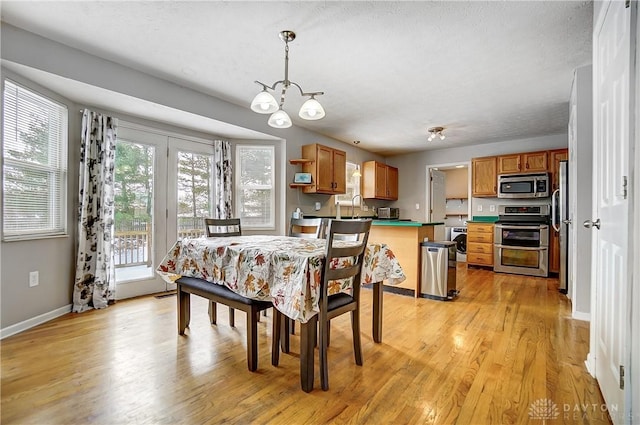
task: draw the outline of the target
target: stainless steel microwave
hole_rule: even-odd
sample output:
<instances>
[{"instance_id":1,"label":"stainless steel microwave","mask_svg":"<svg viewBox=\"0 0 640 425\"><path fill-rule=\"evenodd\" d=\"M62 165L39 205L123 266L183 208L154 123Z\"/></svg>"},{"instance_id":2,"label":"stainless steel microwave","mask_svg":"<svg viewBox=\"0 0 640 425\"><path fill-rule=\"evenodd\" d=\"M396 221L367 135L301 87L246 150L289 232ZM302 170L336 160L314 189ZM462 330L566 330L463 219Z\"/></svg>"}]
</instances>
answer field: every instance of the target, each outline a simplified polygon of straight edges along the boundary
<instances>
[{"instance_id":1,"label":"stainless steel microwave","mask_svg":"<svg viewBox=\"0 0 640 425\"><path fill-rule=\"evenodd\" d=\"M377 209L377 213L378 219L398 219L399 217L399 208L381 207Z\"/></svg>"},{"instance_id":2,"label":"stainless steel microwave","mask_svg":"<svg viewBox=\"0 0 640 425\"><path fill-rule=\"evenodd\" d=\"M503 174L498 176L498 198L510 198L514 199L537 198L545 198L550 196L550 181L548 173L530 173L528 174Z\"/></svg>"}]
</instances>

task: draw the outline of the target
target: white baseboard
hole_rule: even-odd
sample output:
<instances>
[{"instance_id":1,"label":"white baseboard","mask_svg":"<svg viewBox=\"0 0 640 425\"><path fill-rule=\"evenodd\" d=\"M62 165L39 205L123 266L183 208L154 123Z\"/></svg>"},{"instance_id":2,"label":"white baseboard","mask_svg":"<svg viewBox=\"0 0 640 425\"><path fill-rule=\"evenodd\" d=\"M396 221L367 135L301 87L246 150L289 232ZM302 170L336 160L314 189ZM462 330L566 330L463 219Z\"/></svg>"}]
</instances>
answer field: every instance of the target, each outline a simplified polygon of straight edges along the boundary
<instances>
[{"instance_id":1,"label":"white baseboard","mask_svg":"<svg viewBox=\"0 0 640 425\"><path fill-rule=\"evenodd\" d=\"M68 313L71 312L72 304L67 305L46 313L37 316L18 323L7 327L0 330L0 340L24 331Z\"/></svg>"},{"instance_id":2,"label":"white baseboard","mask_svg":"<svg viewBox=\"0 0 640 425\"><path fill-rule=\"evenodd\" d=\"M595 378L595 358L593 357L591 352L587 354L587 358L585 361L585 365L587 370L591 375L591 376Z\"/></svg>"},{"instance_id":3,"label":"white baseboard","mask_svg":"<svg viewBox=\"0 0 640 425\"><path fill-rule=\"evenodd\" d=\"M572 318L578 320L590 322L590 313L574 311L572 315Z\"/></svg>"}]
</instances>

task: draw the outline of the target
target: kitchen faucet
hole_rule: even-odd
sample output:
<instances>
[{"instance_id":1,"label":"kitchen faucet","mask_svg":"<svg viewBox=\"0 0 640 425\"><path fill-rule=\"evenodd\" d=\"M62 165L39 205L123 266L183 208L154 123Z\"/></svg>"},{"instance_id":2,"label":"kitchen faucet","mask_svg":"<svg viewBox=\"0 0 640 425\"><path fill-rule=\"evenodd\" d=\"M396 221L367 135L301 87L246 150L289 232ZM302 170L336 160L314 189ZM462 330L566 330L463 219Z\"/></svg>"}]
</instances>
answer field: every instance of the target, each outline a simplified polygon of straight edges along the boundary
<instances>
[{"instance_id":1,"label":"kitchen faucet","mask_svg":"<svg viewBox=\"0 0 640 425\"><path fill-rule=\"evenodd\" d=\"M352 211L351 218L353 219L355 215L355 204L354 202L357 197L361 197L360 198L362 202L362 198L360 194L357 194L352 197Z\"/></svg>"}]
</instances>

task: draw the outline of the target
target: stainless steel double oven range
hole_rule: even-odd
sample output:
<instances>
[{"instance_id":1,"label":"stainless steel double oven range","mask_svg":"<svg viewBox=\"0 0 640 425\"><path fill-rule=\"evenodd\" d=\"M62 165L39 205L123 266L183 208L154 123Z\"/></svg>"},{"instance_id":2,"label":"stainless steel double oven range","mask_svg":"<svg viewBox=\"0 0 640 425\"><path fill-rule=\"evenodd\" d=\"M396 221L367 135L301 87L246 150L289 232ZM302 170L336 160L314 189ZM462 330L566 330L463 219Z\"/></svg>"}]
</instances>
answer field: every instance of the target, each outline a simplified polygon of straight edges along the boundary
<instances>
[{"instance_id":1,"label":"stainless steel double oven range","mask_svg":"<svg viewBox=\"0 0 640 425\"><path fill-rule=\"evenodd\" d=\"M514 206L500 205L499 210L499 219L495 224L494 251L494 271L544 277L548 277L550 222L550 205L526 206Z\"/></svg>"}]
</instances>

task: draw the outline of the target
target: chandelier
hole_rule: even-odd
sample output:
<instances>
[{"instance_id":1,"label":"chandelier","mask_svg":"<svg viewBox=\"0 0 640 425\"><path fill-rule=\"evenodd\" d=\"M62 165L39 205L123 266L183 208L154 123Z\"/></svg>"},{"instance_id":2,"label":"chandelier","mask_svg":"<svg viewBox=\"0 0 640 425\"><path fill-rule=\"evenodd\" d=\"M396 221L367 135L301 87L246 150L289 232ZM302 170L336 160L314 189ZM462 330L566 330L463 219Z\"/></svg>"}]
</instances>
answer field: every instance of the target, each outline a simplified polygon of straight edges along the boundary
<instances>
[{"instance_id":1,"label":"chandelier","mask_svg":"<svg viewBox=\"0 0 640 425\"><path fill-rule=\"evenodd\" d=\"M433 127L428 129L428 131L430 135L428 139L429 142L435 139L436 135L437 136L441 139L439 140L443 140L445 139L445 135L443 134L444 128L442 127Z\"/></svg>"},{"instance_id":2,"label":"chandelier","mask_svg":"<svg viewBox=\"0 0 640 425\"><path fill-rule=\"evenodd\" d=\"M294 32L289 30L284 30L279 33L279 37L285 44L285 69L284 80L277 81L270 86L261 82L256 80L255 82L263 87L263 90L256 95L251 104L251 109L255 112L263 114L271 114L267 123L272 127L279 128L289 128L292 124L291 118L282 108L285 100L286 92L291 86L297 87L303 97L310 97L303 104L298 114L300 118L307 120L319 120L325 116L325 112L322 106L315 98L315 96L323 95L325 92L304 92L298 84L289 80L288 74L289 48L288 43L294 40L296 36ZM274 97L268 90L275 91L278 85L282 85L280 99L279 104Z\"/></svg>"}]
</instances>

